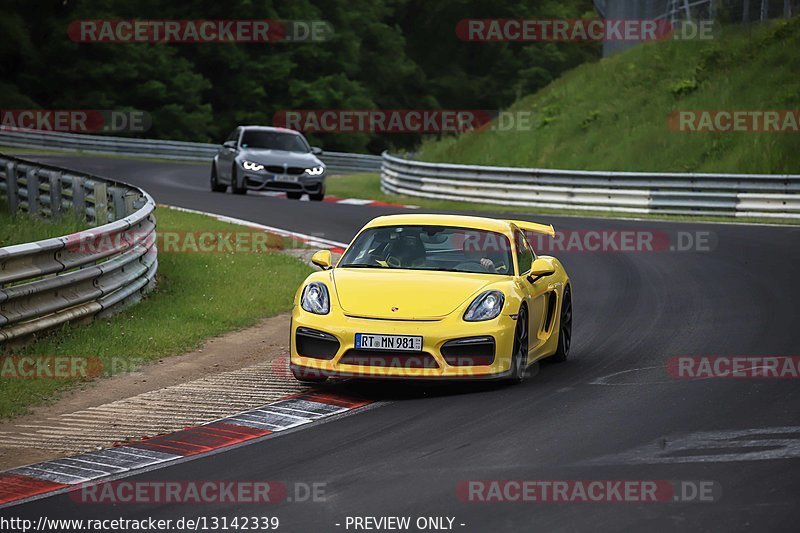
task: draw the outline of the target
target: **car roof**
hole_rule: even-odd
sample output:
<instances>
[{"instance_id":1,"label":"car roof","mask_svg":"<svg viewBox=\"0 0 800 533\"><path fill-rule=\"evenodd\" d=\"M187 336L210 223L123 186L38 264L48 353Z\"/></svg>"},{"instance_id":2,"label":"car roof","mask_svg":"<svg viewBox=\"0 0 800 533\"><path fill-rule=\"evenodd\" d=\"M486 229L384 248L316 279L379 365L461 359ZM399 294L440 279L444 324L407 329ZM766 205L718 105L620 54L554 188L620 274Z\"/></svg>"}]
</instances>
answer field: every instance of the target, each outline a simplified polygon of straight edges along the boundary
<instances>
[{"instance_id":1,"label":"car roof","mask_svg":"<svg viewBox=\"0 0 800 533\"><path fill-rule=\"evenodd\" d=\"M291 129L279 127L266 126L256 125L242 125L241 128L245 130L257 130L277 132L285 133L289 133L293 134L300 135L300 132Z\"/></svg>"},{"instance_id":2,"label":"car roof","mask_svg":"<svg viewBox=\"0 0 800 533\"><path fill-rule=\"evenodd\" d=\"M433 225L459 227L488 230L509 235L512 233L511 229L511 225L508 221L483 217L461 215L439 214L424 214L417 213L413 214L402 214L382 216L376 218L369 222L364 228L401 225Z\"/></svg>"}]
</instances>

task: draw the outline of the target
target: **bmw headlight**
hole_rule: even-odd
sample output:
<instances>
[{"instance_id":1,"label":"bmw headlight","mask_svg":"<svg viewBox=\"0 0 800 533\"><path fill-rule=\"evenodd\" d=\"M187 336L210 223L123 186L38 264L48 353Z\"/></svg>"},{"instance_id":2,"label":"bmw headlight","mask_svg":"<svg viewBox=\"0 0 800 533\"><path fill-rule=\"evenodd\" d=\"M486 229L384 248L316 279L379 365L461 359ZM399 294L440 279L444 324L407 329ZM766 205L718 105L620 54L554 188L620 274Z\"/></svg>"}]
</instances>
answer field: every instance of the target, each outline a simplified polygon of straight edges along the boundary
<instances>
[{"instance_id":1,"label":"bmw headlight","mask_svg":"<svg viewBox=\"0 0 800 533\"><path fill-rule=\"evenodd\" d=\"M316 282L312 282L304 288L301 299L301 307L306 311L311 313L323 315L328 313L330 309L330 300L327 288L323 283Z\"/></svg>"},{"instance_id":2,"label":"bmw headlight","mask_svg":"<svg viewBox=\"0 0 800 533\"><path fill-rule=\"evenodd\" d=\"M502 310L504 303L504 296L502 292L497 290L490 290L483 293L476 297L465 312L463 319L466 321L483 321L496 318Z\"/></svg>"},{"instance_id":3,"label":"bmw headlight","mask_svg":"<svg viewBox=\"0 0 800 533\"><path fill-rule=\"evenodd\" d=\"M312 176L316 176L321 175L324 171L325 170L323 166L316 166L316 167L304 169L306 173Z\"/></svg>"},{"instance_id":4,"label":"bmw headlight","mask_svg":"<svg viewBox=\"0 0 800 533\"><path fill-rule=\"evenodd\" d=\"M260 171L264 169L265 168L263 164L260 164L248 161L244 161L243 160L242 165L245 170L256 171Z\"/></svg>"}]
</instances>

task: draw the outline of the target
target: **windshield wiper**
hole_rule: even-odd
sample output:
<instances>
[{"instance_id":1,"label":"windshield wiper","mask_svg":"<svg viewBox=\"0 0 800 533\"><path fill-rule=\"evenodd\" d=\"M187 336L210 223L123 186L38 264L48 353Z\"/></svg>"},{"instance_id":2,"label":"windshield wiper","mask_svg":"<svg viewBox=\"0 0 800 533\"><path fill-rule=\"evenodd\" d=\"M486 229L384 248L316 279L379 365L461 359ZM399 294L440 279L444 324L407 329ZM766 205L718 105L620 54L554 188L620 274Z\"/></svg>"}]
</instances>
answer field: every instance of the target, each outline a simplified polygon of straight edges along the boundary
<instances>
[{"instance_id":1,"label":"windshield wiper","mask_svg":"<svg viewBox=\"0 0 800 533\"><path fill-rule=\"evenodd\" d=\"M338 268L386 268L388 267L383 267L379 265L359 264L353 263L347 263L349 264L339 265Z\"/></svg>"}]
</instances>

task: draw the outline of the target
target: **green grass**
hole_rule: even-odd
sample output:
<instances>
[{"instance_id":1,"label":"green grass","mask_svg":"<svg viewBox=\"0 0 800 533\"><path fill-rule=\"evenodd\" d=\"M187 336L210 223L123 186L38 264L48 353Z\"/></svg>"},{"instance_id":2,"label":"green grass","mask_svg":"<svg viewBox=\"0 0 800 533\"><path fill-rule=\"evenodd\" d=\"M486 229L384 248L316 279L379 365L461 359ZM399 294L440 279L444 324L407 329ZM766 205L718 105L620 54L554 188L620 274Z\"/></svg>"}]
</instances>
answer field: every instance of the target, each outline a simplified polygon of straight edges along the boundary
<instances>
[{"instance_id":1,"label":"green grass","mask_svg":"<svg viewBox=\"0 0 800 533\"><path fill-rule=\"evenodd\" d=\"M697 221L784 224L798 225L800 221L793 219L747 217L702 216L688 216L621 213L615 212L568 209L553 209L496 204L490 204L423 198L418 197L383 193L380 188L380 175L373 173L364 173L344 176L331 176L327 178L326 192L337 197L368 199L406 205L415 205L425 209L468 211L494 213L520 213L545 216L549 215L609 218L629 218L677 221Z\"/></svg>"},{"instance_id":2,"label":"green grass","mask_svg":"<svg viewBox=\"0 0 800 533\"><path fill-rule=\"evenodd\" d=\"M254 324L260 319L288 311L296 289L311 269L300 261L281 253L169 253L159 252L158 289L140 303L111 318L96 321L88 325L67 327L14 352L13 355L99 357L105 368L118 368L141 361L147 361L186 352L199 346L205 339ZM0 379L0 417L9 417L25 413L27 407L52 400L57 392L81 384L79 380L33 379ZM199 231L250 232L247 228L217 221L206 216L159 208L156 213L159 232L195 232Z\"/></svg>"},{"instance_id":3,"label":"green grass","mask_svg":"<svg viewBox=\"0 0 800 533\"><path fill-rule=\"evenodd\" d=\"M73 153L81 153L79 152L71 152L59 150L53 150L41 148L32 148L8 146L4 146L0 145L0 153L7 154L25 154L54 155L59 155Z\"/></svg>"},{"instance_id":4,"label":"green grass","mask_svg":"<svg viewBox=\"0 0 800 533\"><path fill-rule=\"evenodd\" d=\"M11 214L6 203L0 201L0 247L46 239L78 232L87 227L85 223L70 214L66 214L59 220L50 220L29 216L25 214Z\"/></svg>"},{"instance_id":5,"label":"green grass","mask_svg":"<svg viewBox=\"0 0 800 533\"><path fill-rule=\"evenodd\" d=\"M720 38L711 41L647 43L599 62L580 65L535 94L519 99L508 111L533 112L535 127L529 131L474 131L455 137L427 140L417 156L426 161L472 164L594 170L756 173L797 173L800 166L800 133L697 133L674 131L668 127L668 115L675 110L797 110L800 106L800 17L747 28L722 27Z\"/></svg>"}]
</instances>

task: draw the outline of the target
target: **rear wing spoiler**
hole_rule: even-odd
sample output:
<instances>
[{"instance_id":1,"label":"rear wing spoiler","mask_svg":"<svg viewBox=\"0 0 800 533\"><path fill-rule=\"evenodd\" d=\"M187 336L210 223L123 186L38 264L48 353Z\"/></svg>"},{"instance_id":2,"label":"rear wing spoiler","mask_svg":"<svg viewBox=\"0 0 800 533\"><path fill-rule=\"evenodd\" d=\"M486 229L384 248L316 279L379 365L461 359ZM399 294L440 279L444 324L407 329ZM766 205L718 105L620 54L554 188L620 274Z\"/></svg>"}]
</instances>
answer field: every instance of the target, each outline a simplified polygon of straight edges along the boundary
<instances>
[{"instance_id":1,"label":"rear wing spoiler","mask_svg":"<svg viewBox=\"0 0 800 533\"><path fill-rule=\"evenodd\" d=\"M555 231L553 226L531 222L515 220L506 220L506 222L513 224L523 231L543 234L548 235L551 237L555 237Z\"/></svg>"}]
</instances>

